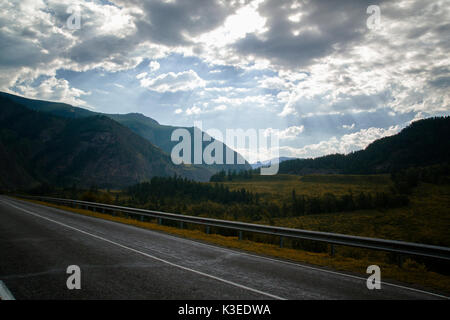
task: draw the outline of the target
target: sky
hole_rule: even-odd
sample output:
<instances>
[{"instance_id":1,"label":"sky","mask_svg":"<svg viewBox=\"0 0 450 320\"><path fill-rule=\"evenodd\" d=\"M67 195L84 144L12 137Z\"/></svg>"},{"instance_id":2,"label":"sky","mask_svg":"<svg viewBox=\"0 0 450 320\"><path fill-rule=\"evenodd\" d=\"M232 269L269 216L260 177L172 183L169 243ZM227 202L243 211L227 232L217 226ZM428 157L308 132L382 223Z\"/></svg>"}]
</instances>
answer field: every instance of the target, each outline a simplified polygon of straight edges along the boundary
<instances>
[{"instance_id":1,"label":"sky","mask_svg":"<svg viewBox=\"0 0 450 320\"><path fill-rule=\"evenodd\" d=\"M193 126L195 121L201 121L204 129L217 129L225 134L226 129L254 129L278 133L281 156L306 158L335 153L347 153L364 148L374 140L397 133L414 120L450 114L450 7L448 1L403 0L399 1L249 0L154 0L148 1L126 0L97 1L51 0L0 1L0 90L30 98L59 101L103 113L141 113L163 124L178 126ZM258 160L266 160L267 155L261 153Z\"/></svg>"}]
</instances>

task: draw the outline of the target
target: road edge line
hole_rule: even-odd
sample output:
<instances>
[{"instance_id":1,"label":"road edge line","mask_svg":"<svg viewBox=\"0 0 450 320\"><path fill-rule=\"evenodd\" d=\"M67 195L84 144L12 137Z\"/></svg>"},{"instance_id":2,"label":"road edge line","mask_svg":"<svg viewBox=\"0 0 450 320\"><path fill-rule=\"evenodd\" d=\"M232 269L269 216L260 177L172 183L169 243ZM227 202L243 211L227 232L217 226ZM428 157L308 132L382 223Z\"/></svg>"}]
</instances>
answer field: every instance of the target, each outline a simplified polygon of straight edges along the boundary
<instances>
[{"instance_id":1,"label":"road edge line","mask_svg":"<svg viewBox=\"0 0 450 320\"><path fill-rule=\"evenodd\" d=\"M4 282L0 280L0 300L4 301L9 300L15 300L14 296L13 295Z\"/></svg>"}]
</instances>

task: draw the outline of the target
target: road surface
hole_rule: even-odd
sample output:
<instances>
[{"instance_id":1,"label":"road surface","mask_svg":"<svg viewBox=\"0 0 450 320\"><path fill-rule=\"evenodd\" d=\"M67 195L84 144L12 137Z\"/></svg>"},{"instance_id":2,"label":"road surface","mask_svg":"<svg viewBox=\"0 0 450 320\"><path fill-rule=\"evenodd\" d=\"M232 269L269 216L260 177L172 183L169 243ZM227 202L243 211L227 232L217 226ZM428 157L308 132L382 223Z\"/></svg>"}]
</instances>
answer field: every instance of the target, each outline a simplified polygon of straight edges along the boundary
<instances>
[{"instance_id":1,"label":"road surface","mask_svg":"<svg viewBox=\"0 0 450 320\"><path fill-rule=\"evenodd\" d=\"M0 278L16 299L187 299L191 300L214 299L252 300L273 299L441 299L445 297L429 292L382 282L380 290L367 290L365 276L332 271L306 265L259 256L184 239L166 234L52 208L0 195ZM81 270L81 290L68 290L66 284L69 276L66 272L69 265L78 265Z\"/></svg>"}]
</instances>

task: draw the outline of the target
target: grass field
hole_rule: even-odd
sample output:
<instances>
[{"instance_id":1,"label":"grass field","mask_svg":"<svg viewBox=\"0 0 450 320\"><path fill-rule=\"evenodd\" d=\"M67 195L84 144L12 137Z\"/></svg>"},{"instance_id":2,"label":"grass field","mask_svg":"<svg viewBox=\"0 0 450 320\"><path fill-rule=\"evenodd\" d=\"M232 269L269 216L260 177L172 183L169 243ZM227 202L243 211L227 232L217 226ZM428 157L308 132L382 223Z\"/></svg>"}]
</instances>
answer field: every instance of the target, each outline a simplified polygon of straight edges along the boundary
<instances>
[{"instance_id":1,"label":"grass field","mask_svg":"<svg viewBox=\"0 0 450 320\"><path fill-rule=\"evenodd\" d=\"M245 180L222 182L232 190L238 190L242 188L252 192L259 193L270 200L283 201L290 198L294 189L297 195L318 196L327 193L332 193L337 196L354 192L369 192L373 193L377 192L388 191L391 182L388 175L309 175L304 176L290 175L277 175L273 176L253 176L251 180Z\"/></svg>"},{"instance_id":2,"label":"grass field","mask_svg":"<svg viewBox=\"0 0 450 320\"><path fill-rule=\"evenodd\" d=\"M411 202L407 207L383 210L364 210L339 213L311 215L296 217L274 219L270 222L275 225L295 228L373 237L409 241L437 245L450 246L450 186L421 183L409 196ZM271 199L277 199L283 201L290 199L293 188L297 195L322 195L328 192L340 195L350 192L357 193L361 192L372 193L384 191L389 192L391 184L390 175L309 175L305 176L287 175L279 175L277 176L258 176L250 180L223 182L231 189L237 189L244 188L253 192L258 192ZM268 221L261 221L258 223L268 223Z\"/></svg>"},{"instance_id":3,"label":"grass field","mask_svg":"<svg viewBox=\"0 0 450 320\"><path fill-rule=\"evenodd\" d=\"M450 186L438 186L427 184L421 184L410 196L410 203L407 207L383 210L364 210L345 213L323 214L281 219L275 219L274 223L277 225L296 228L332 232L355 235L408 241L435 245L450 246Z\"/></svg>"}]
</instances>

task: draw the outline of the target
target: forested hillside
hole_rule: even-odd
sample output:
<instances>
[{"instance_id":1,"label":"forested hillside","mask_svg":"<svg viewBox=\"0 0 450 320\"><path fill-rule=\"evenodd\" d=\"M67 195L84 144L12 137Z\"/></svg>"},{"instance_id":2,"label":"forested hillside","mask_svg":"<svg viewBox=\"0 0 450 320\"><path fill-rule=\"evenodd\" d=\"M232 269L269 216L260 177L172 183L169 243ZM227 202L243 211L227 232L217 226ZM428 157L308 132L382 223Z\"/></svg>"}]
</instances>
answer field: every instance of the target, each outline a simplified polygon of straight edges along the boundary
<instances>
[{"instance_id":1,"label":"forested hillside","mask_svg":"<svg viewBox=\"0 0 450 320\"><path fill-rule=\"evenodd\" d=\"M372 143L365 149L345 155L339 154L329 155L313 159L300 159L285 161L280 164L280 173L302 174L319 173L340 173L359 174L388 173L403 169L410 167L418 167L450 162L450 117L439 117L421 120L414 122L399 133L393 136L387 137L377 140Z\"/></svg>"}]
</instances>

